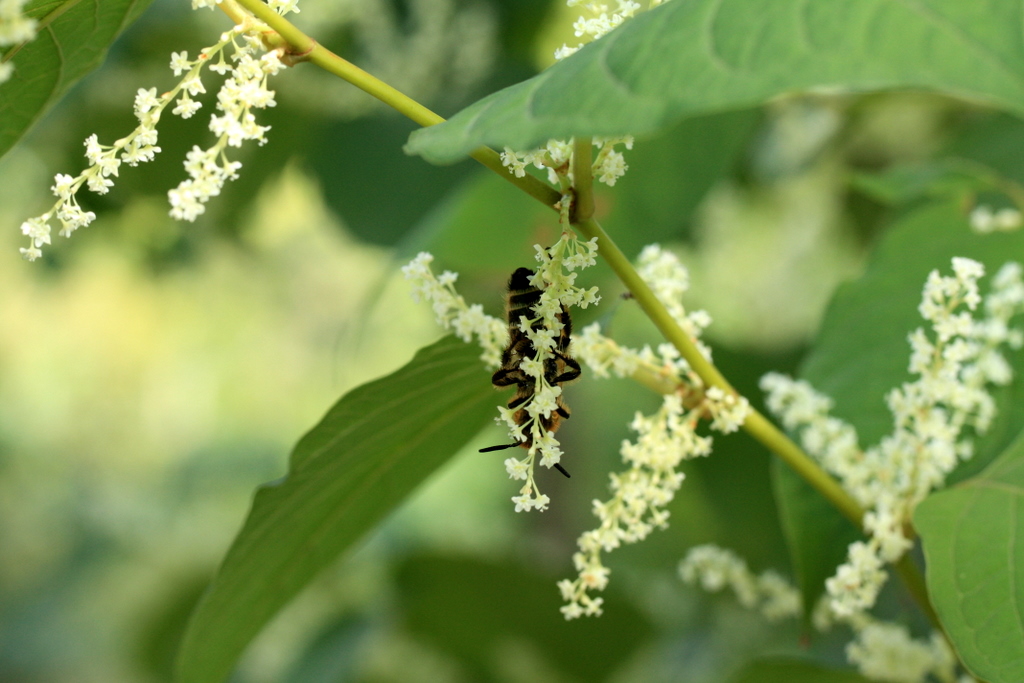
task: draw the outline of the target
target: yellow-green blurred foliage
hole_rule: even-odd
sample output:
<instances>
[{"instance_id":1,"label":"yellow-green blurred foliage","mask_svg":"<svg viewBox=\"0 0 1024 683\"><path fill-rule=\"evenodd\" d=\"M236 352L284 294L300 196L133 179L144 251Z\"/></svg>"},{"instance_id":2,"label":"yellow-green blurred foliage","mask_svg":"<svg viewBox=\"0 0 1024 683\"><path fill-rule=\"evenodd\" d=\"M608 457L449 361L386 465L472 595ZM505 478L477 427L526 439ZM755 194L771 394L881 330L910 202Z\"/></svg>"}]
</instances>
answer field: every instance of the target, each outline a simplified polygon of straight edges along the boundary
<instances>
[{"instance_id":1,"label":"yellow-green blurred foliage","mask_svg":"<svg viewBox=\"0 0 1024 683\"><path fill-rule=\"evenodd\" d=\"M255 486L284 475L289 448L346 390L402 366L418 348L440 336L427 306L412 303L396 266L415 238L376 247L328 206L346 189L318 163L355 172L384 167L401 142L375 156L316 158L318 139L295 148L284 123L270 133L267 148L246 152L251 193L219 199L238 208L231 220L176 224L168 218L161 187L133 197L122 193L91 227L51 246L52 261L29 264L18 259L20 221L45 209L54 172L55 142L79 118L76 110L58 109L30 140L0 161L0 650L0 681L7 683L143 683L168 680L174 643L189 608L241 524ZM605 495L608 470L620 467L617 450L633 412L655 400L627 382L585 379L566 392L575 414L563 433L572 480L544 479L555 503L543 517L514 514L509 499L515 492L497 458L473 453L497 435L487 433L458 456L370 539L270 625L243 661L238 681L473 681L480 671L454 648L431 642L432 622L415 622L409 577L435 566L422 552L462 564L452 583L485 566L510 573L493 586L495 636L483 658L494 681L568 681L537 642L501 631L507 586L516 581L555 596L554 580L570 575L574 538L591 524L590 500ZM661 231L692 270L692 308L705 307L716 321L708 335L726 346L715 357L744 390L752 391L760 372L792 362L814 331L834 286L857 273L872 235L843 208L850 160L858 154L886 160L915 158L934 149L949 104L916 96L881 99L853 117L843 101L779 102L763 114L757 135L734 164L746 170L718 180L693 219ZM672 529L611 557L617 593L607 608L653 625L656 634L606 674L613 681L718 680L741 652L773 645L796 648L795 631L778 632L724 600L710 600L678 586L672 570L690 543L727 538L754 554L754 567L786 561L775 522L753 529L746 518L773 519L765 453L742 435L726 441L710 462L695 464L673 509ZM537 53L565 40L564 24L535 40L533 30L567 16L547 2L495 2L477 5L477 26L499 31L506 52L494 57L506 79L525 77ZM625 343L659 342L653 331L609 280L600 316ZM467 278L466 298L498 310L504 273L476 273ZM424 50L454 50L442 26L427 25ZM388 216L407 199L388 185L372 210ZM127 48L106 67L121 80L136 67ZM432 204L392 232L411 235ZM248 166L263 153L284 159L272 169ZM425 192L432 203L457 193L455 174L450 188ZM463 64L456 77L482 79L485 69ZM631 181L629 174L600 201L611 204ZM291 125L302 129L308 107L299 102ZM402 36L363 18L393 42ZM455 624L467 616L455 611L440 617ZM468 45L462 59L486 53ZM444 172L422 166L424 177Z\"/></svg>"}]
</instances>

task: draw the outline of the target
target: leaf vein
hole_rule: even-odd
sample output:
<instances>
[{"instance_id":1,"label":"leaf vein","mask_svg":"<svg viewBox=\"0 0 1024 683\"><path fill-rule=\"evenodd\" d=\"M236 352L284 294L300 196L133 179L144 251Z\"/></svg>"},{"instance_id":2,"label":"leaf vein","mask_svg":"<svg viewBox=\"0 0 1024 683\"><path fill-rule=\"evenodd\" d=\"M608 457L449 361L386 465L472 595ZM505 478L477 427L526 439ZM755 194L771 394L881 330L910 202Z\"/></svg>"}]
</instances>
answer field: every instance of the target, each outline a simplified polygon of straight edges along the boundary
<instances>
[{"instance_id":1,"label":"leaf vein","mask_svg":"<svg viewBox=\"0 0 1024 683\"><path fill-rule=\"evenodd\" d=\"M713 27L717 16L724 0L713 0L712 4L709 8L705 22L704 21L703 31L707 48L707 53L712 65L727 73L733 73L736 71L735 67L727 62L722 54L719 53Z\"/></svg>"}]
</instances>

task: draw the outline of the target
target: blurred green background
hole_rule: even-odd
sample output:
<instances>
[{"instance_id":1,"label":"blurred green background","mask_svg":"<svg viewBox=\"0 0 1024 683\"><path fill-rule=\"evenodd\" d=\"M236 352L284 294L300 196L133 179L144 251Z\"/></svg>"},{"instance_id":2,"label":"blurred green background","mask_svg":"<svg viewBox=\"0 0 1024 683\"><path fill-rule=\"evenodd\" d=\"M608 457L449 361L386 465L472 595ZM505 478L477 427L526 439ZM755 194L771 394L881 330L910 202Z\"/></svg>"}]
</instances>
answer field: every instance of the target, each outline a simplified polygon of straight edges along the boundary
<instances>
[{"instance_id":1,"label":"blurred green background","mask_svg":"<svg viewBox=\"0 0 1024 683\"><path fill-rule=\"evenodd\" d=\"M402 366L416 349L441 336L426 307L412 304L397 268L422 248L435 253L438 267L460 271L460 293L498 316L507 273L532 259L532 244L554 241L555 216L469 163L438 169L401 154L411 124L308 65L284 72L275 83L279 105L258 117L272 126L267 146L231 152L244 163L240 176L195 224L176 223L167 216L166 192L185 176L180 163L191 145L207 143L212 97L190 122L165 116L157 162L122 172L113 193L79 197L100 218L68 243L61 237L36 265L20 261L18 224L49 207L52 176L81 169L82 139L95 131L107 143L133 128L130 102L137 87L170 88L169 54L184 48L194 55L228 25L224 15L158 0L113 48L103 68L86 79L0 163L0 346L0 681L7 683L169 682L174 649L187 615L244 517L253 487L282 475L291 445L348 389ZM604 618L565 623L554 581L571 576L575 538L592 524L590 500L603 498L633 411L654 409L659 399L626 381L585 378L566 391L574 416L561 434L571 481L543 471L541 484L554 503L545 514L514 514L501 457L475 452L501 438L498 428L482 435L274 622L250 649L234 679L237 683L377 681L717 681L727 679L753 653L807 652L798 625L769 625L725 596L707 596L679 584L675 564L696 543L715 542L739 551L754 569L789 569L771 495L766 452L744 435L717 437L714 457L689 464L669 529L607 558L613 571ZM716 361L742 392L755 397L757 377L770 369L793 371L836 285L854 276L893 209L857 179L951 149L1019 177L1018 163L991 141L1021 134L1019 124L933 95L891 94L882 96L792 98L758 109L689 120L628 152L629 174L598 196L598 217L629 255L656 240L676 251L692 271L691 307L710 311ZM557 0L305 0L296 21L325 44L447 116L488 92L533 75L570 36L576 12ZM602 286L603 306L579 314L579 325L598 319L624 344L658 343L659 339L602 265L581 280ZM827 658L842 659L828 639L809 646Z\"/></svg>"}]
</instances>

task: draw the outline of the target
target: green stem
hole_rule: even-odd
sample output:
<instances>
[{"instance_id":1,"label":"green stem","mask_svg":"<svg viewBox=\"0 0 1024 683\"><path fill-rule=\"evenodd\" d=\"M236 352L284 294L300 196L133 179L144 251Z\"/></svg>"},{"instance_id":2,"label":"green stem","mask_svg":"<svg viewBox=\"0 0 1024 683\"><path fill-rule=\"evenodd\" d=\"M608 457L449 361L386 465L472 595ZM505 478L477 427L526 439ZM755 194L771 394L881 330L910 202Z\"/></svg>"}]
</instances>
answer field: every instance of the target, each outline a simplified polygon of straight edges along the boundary
<instances>
[{"instance_id":1,"label":"green stem","mask_svg":"<svg viewBox=\"0 0 1024 683\"><path fill-rule=\"evenodd\" d=\"M300 55L310 62L350 83L424 127L443 122L444 118L398 90L373 76L319 44L270 8L260 0L235 0L276 32L288 44L290 54ZM517 178L505 169L497 152L487 147L482 147L473 151L470 156L531 196L551 207L561 199L559 192L528 174L522 178Z\"/></svg>"},{"instance_id":2,"label":"green stem","mask_svg":"<svg viewBox=\"0 0 1024 683\"><path fill-rule=\"evenodd\" d=\"M593 190L592 159L592 137L574 137L573 144L573 181L575 193L575 201L573 217L573 224L590 219L594 215L595 205Z\"/></svg>"},{"instance_id":3,"label":"green stem","mask_svg":"<svg viewBox=\"0 0 1024 683\"><path fill-rule=\"evenodd\" d=\"M612 268L630 291L637 302L667 340L675 346L693 370L709 386L716 386L729 393L737 393L716 367L706 359L687 334L669 314L650 288L640 277L628 259L596 221L589 219L578 223L577 228L585 238L597 237L599 253ZM790 439L757 411L752 409L743 426L746 431L777 455L815 488L860 529L863 511L854 499L812 459Z\"/></svg>"},{"instance_id":4,"label":"green stem","mask_svg":"<svg viewBox=\"0 0 1024 683\"><path fill-rule=\"evenodd\" d=\"M599 252L668 341L672 343L707 386L716 386L735 395L735 390L715 366L704 357L694 343L670 315L621 250L585 209L577 218L576 226L585 238L598 237ZM318 44L259 0L235 0L276 32L287 42L291 53L303 56L313 63L351 83L423 126L435 125L445 120L424 106ZM743 426L752 436L777 455L825 497L860 529L864 511L850 495L796 444L757 411L752 410ZM495 151L482 146L469 155L553 210L561 198L560 192L529 174L519 178L508 172ZM897 563L897 569L915 598L934 623L939 624L928 599L926 587L918 569L908 557ZM574 178L578 179L577 200L582 205L592 205L590 172L583 170L584 153L589 160L590 139L576 140L580 162L574 169ZM587 151L581 153L581 145L587 145Z\"/></svg>"},{"instance_id":5,"label":"green stem","mask_svg":"<svg viewBox=\"0 0 1024 683\"><path fill-rule=\"evenodd\" d=\"M977 177L993 186L997 190L1002 192L1009 197L1019 211L1024 212L1024 187L985 164L970 159L953 159L948 165L953 168L962 170Z\"/></svg>"}]
</instances>

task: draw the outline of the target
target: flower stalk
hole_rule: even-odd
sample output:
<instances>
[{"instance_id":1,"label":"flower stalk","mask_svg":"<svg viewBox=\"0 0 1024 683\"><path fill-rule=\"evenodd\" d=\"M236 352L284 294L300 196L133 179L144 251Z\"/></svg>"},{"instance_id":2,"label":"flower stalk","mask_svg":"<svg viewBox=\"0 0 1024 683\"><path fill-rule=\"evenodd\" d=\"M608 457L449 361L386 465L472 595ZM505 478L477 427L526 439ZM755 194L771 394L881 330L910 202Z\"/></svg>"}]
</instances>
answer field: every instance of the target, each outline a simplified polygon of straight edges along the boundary
<instances>
[{"instance_id":1,"label":"flower stalk","mask_svg":"<svg viewBox=\"0 0 1024 683\"><path fill-rule=\"evenodd\" d=\"M574 149L572 159L575 196L574 210L572 215L573 223L578 223L593 217L595 209L595 202L593 192L592 154L593 142L591 137L575 137L573 141Z\"/></svg>"}]
</instances>

